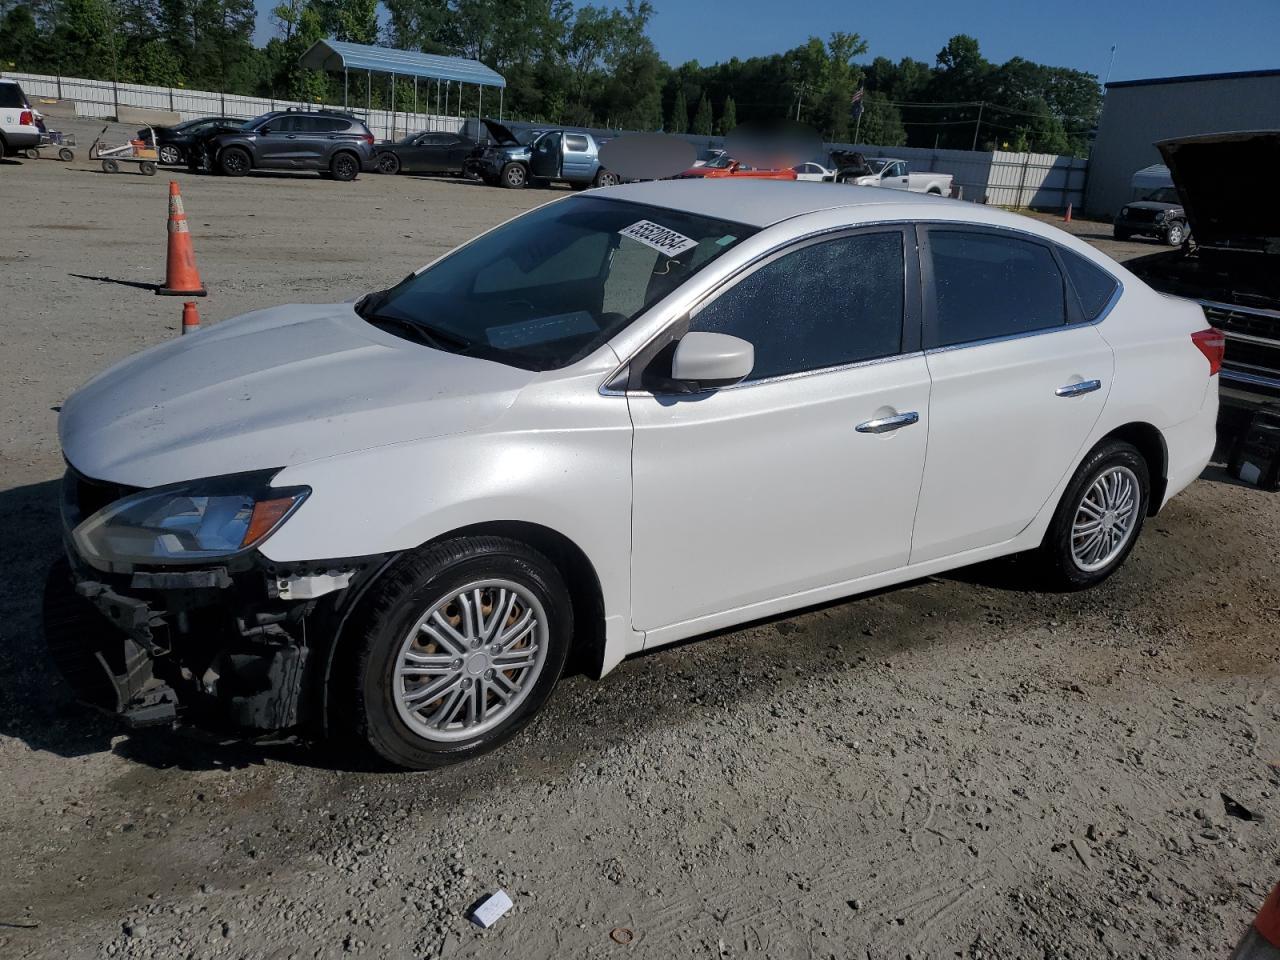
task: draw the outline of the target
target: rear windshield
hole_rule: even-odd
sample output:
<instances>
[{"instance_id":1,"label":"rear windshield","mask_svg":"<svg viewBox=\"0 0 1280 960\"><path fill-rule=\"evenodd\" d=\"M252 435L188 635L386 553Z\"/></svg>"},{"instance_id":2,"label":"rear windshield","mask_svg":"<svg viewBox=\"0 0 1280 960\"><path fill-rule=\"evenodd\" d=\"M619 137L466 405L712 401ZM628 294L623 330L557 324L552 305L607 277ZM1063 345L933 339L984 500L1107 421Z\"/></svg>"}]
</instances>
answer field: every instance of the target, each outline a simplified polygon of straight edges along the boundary
<instances>
[{"instance_id":1,"label":"rear windshield","mask_svg":"<svg viewBox=\"0 0 1280 960\"><path fill-rule=\"evenodd\" d=\"M0 108L26 108L28 104L24 93L17 83L0 83Z\"/></svg>"},{"instance_id":2,"label":"rear windshield","mask_svg":"<svg viewBox=\"0 0 1280 960\"><path fill-rule=\"evenodd\" d=\"M755 228L717 219L621 201L584 196L545 205L481 237L421 273L361 302L357 310L371 323L429 345L534 370L555 369L587 356L631 323L643 311L687 281L695 273L756 232Z\"/></svg>"}]
</instances>

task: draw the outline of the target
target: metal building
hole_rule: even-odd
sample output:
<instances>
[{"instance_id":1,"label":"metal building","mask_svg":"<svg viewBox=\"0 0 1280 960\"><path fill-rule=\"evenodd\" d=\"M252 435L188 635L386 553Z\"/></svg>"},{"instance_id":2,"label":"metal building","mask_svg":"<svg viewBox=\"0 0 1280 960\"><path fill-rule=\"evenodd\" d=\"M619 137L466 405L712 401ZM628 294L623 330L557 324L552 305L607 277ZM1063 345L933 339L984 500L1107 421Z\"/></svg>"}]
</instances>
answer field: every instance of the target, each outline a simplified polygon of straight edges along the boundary
<instances>
[{"instance_id":1,"label":"metal building","mask_svg":"<svg viewBox=\"0 0 1280 960\"><path fill-rule=\"evenodd\" d=\"M1238 130L1280 129L1280 69L1115 82L1107 84L1103 109L1089 163L1085 208L1091 215L1112 216L1130 197L1130 180L1138 170L1163 162L1153 143L1169 138ZM1224 175L1241 175L1242 171L1224 171Z\"/></svg>"}]
</instances>

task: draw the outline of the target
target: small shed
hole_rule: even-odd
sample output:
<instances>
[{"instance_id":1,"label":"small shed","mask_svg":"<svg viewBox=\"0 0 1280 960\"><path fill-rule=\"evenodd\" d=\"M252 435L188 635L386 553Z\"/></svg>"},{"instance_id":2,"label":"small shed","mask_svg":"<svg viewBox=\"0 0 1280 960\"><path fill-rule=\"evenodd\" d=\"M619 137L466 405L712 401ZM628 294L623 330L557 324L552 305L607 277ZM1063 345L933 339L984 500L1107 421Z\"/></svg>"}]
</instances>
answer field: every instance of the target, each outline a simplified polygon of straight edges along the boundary
<instances>
[{"instance_id":1,"label":"small shed","mask_svg":"<svg viewBox=\"0 0 1280 960\"><path fill-rule=\"evenodd\" d=\"M386 74L392 78L391 95L392 129L396 110L394 81L397 77L412 78L414 85L413 113L418 113L418 86L420 79L435 84L435 113L439 113L443 85L444 109L448 110L451 88L456 82L460 104L463 85L476 85L479 90L478 102L482 111L484 87L497 88L499 94L498 117L502 118L505 78L478 60L326 39L315 42L300 58L299 62L304 68L344 73L344 107L349 106L349 71L365 72L368 78L366 111L371 110L370 91L373 73ZM428 105L431 101L431 91L428 85L427 95Z\"/></svg>"}]
</instances>

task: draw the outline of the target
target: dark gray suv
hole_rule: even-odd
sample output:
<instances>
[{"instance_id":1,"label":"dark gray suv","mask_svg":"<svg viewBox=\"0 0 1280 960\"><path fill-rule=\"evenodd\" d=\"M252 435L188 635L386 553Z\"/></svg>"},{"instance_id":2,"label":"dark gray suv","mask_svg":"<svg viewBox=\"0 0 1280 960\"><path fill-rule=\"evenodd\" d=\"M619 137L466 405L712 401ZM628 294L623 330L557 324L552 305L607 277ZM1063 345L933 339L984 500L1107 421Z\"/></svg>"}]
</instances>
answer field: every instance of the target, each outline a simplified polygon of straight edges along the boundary
<instances>
[{"instance_id":1,"label":"dark gray suv","mask_svg":"<svg viewBox=\"0 0 1280 960\"><path fill-rule=\"evenodd\" d=\"M375 138L366 126L352 115L335 112L276 111L265 114L246 122L238 131L214 135L204 142L206 164L211 170L231 176L242 176L254 169L275 170L314 170L342 181L354 180L361 171L374 171L376 167L373 146Z\"/></svg>"}]
</instances>

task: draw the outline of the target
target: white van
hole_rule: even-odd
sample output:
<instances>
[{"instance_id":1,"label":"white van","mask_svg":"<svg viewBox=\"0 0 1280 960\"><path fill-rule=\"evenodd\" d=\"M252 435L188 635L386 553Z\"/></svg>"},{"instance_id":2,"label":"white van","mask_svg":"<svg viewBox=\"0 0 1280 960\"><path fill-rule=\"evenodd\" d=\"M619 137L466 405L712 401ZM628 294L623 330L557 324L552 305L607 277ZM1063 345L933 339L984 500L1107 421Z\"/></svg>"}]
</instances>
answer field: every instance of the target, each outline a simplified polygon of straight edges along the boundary
<instances>
[{"instance_id":1,"label":"white van","mask_svg":"<svg viewBox=\"0 0 1280 960\"><path fill-rule=\"evenodd\" d=\"M31 106L22 88L16 81L0 78L0 158L31 148L38 147L40 139L40 131L36 124L38 114Z\"/></svg>"}]
</instances>

